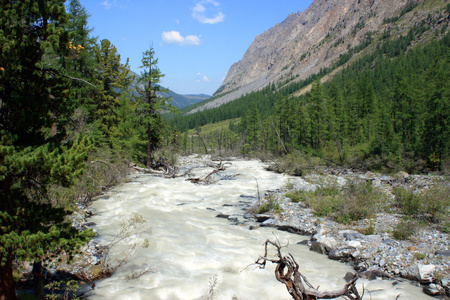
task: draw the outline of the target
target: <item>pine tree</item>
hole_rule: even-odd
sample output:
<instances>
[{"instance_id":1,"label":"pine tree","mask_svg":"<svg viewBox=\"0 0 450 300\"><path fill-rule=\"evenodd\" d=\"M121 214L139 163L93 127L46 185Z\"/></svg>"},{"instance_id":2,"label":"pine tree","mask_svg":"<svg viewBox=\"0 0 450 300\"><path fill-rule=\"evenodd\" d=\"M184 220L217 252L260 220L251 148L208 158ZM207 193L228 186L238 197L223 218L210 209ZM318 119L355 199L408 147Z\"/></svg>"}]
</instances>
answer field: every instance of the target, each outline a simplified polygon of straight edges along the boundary
<instances>
[{"instance_id":1,"label":"pine tree","mask_svg":"<svg viewBox=\"0 0 450 300\"><path fill-rule=\"evenodd\" d=\"M311 145L313 149L320 149L321 144L325 126L324 121L324 110L323 106L324 96L324 90L322 85L320 79L314 82L310 94L311 98L310 113L312 125L311 128Z\"/></svg>"},{"instance_id":2,"label":"pine tree","mask_svg":"<svg viewBox=\"0 0 450 300\"><path fill-rule=\"evenodd\" d=\"M428 161L433 168L442 170L443 164L450 156L450 123L449 119L450 111L450 89L448 83L450 72L448 68L448 56L441 59L436 59L432 67L426 75L427 82L425 98L425 105L426 109L422 140L423 155Z\"/></svg>"},{"instance_id":3,"label":"pine tree","mask_svg":"<svg viewBox=\"0 0 450 300\"><path fill-rule=\"evenodd\" d=\"M57 252L64 251L70 256L90 237L90 232L79 232L64 220L68 212L58 199L50 199L47 189L52 183L70 187L76 177L82 173L84 160L89 148L87 139L82 139L62 145L67 121L73 110L73 103L69 96L69 79L62 65L68 54L69 42L69 34L65 27L68 21L63 0L34 1L30 0L1 2L0 9L0 159L2 163L0 169L0 299L16 300L12 272L13 260L44 259Z\"/></svg>"},{"instance_id":4,"label":"pine tree","mask_svg":"<svg viewBox=\"0 0 450 300\"><path fill-rule=\"evenodd\" d=\"M73 96L77 101L78 107L82 106L84 110L88 112L92 110L92 99L95 98L96 89L85 82L91 82L94 77L96 70L96 64L93 50L97 39L91 36L93 29L88 27L88 19L90 15L85 8L80 4L78 0L71 0L68 6L69 20L66 26L67 30L71 32L70 40L68 50L68 57L65 62L65 70L73 77L81 79L71 81L71 86L70 90Z\"/></svg>"},{"instance_id":5,"label":"pine tree","mask_svg":"<svg viewBox=\"0 0 450 300\"><path fill-rule=\"evenodd\" d=\"M117 49L108 39L102 39L100 46L96 45L94 50L97 66L97 79L100 92L98 94L95 100L95 115L101 122L100 126L107 143L111 146L110 136L110 132L113 126L119 122L119 118L117 114L117 109L121 106L120 97L125 94L128 94L130 85L134 79L134 77L130 75L130 69L127 58L125 65L121 64L120 59L120 54L118 54Z\"/></svg>"},{"instance_id":6,"label":"pine tree","mask_svg":"<svg viewBox=\"0 0 450 300\"><path fill-rule=\"evenodd\" d=\"M155 160L154 153L160 145L162 139L163 125L161 114L164 110L175 111L170 99L162 96L161 92L167 92L167 89L163 89L160 85L161 78L164 76L157 65L159 60L155 57L155 49L151 47L150 49L143 52L142 64L140 68L144 69L138 82L144 86L139 92L142 103L142 108L144 124L146 126L147 144L147 154L146 165L148 169L155 164Z\"/></svg>"}]
</instances>

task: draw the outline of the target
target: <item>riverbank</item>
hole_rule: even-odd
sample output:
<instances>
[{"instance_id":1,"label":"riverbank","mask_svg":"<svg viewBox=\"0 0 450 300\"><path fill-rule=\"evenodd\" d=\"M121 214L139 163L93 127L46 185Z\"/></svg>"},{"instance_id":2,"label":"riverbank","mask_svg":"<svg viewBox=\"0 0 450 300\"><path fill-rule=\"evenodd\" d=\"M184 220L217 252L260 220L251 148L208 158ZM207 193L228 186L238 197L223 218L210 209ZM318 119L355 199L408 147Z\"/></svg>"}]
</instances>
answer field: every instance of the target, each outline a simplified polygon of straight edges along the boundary
<instances>
[{"instance_id":1,"label":"riverbank","mask_svg":"<svg viewBox=\"0 0 450 300\"><path fill-rule=\"evenodd\" d=\"M117 213L142 203L147 203L139 211L148 211L148 205L152 204L152 210L168 207L148 218L157 231L150 236L155 246L167 238L167 229L173 229L174 236L187 225L216 234L217 229L210 231L218 225L201 225L205 220L215 216L228 219L231 223L223 226L238 228L240 233L252 238L263 235L265 239L273 236L268 228L274 228L300 235L288 235L294 249L310 249L325 254L332 259L350 263L357 271L378 269L397 281L406 278L422 283L431 292L436 289L441 295L448 286L448 259L446 255L450 245L447 235L435 230L423 228L409 240L399 241L392 238L391 230L403 217L398 214L380 214L370 219L347 225L339 224L328 218L320 218L303 202L294 202L286 196L287 192L295 190L313 190L326 181L342 184L354 177L371 182L389 194L393 186L407 182L423 187L432 182L434 177L417 176L407 175L408 180L367 173L328 171L301 177L286 177L279 174L277 181L263 179L269 172L256 174L252 169L239 171L232 168L216 171L222 165L205 158L180 158L178 174L186 174L180 178L161 178L162 174L129 177L130 184L116 201L116 191L98 197L96 202L104 202L105 208L80 207L80 212L74 216L73 224L81 229L90 228L108 228L117 225L120 219ZM96 238L84 248L76 264L67 267L69 271L92 279L100 269L99 264L102 258L104 242ZM277 202L280 208L277 213L256 214L257 206L266 202L265 198ZM167 262L180 260L179 255L191 240L204 239L204 234L200 234L197 238L185 241ZM106 214L109 209L115 209L113 217L116 221L110 224L108 218L102 220L109 225L99 223L101 214ZM193 245L193 249L200 247L206 252L210 251L212 234L206 241ZM131 192L137 189L143 191L149 188L149 192L145 197L137 196L136 200L128 199ZM160 226L165 231L158 234L158 226L153 222L167 213L167 218ZM172 276L173 272L166 274L152 274L150 281L172 281L169 277L162 279L152 279L159 276ZM164 188L160 185L167 183L186 187L177 192L172 188ZM241 269L259 255L255 253L243 263L233 263ZM247 177L245 184L233 189L226 186ZM194 178L208 178L207 182L198 184L188 183ZM228 243L226 248L216 248L209 254L215 258L217 249L233 251ZM153 249L147 255L153 257L159 250L168 248L160 246ZM92 282L87 281L84 291L89 291L88 295L92 294ZM200 220L185 222L192 214L199 214ZM161 189L161 194L152 202L148 202L157 190ZM180 215L182 219L179 230L177 223L171 218ZM211 190L221 188L219 196L210 194ZM371 226L374 233L369 234L365 231ZM214 263L217 274L223 271ZM281 187L277 190L267 191L271 187ZM195 192L190 196L185 195L188 190ZM304 264L305 255L298 256ZM237 195L238 201L234 200L230 194ZM199 191L205 194L198 199ZM134 286L127 278L125 283ZM219 236L219 246L224 242ZM255 241L251 243L257 246L261 244ZM228 284L232 279L223 279ZM261 198L256 194L258 188ZM191 272L188 266L185 272ZM169 242L171 249L174 243ZM105 294L112 291L104 290ZM269 278L276 283L275 278ZM237 287L229 289L236 291ZM124 212L123 216L130 215ZM225 273L229 272L227 266Z\"/></svg>"},{"instance_id":2,"label":"riverbank","mask_svg":"<svg viewBox=\"0 0 450 300\"><path fill-rule=\"evenodd\" d=\"M285 194L293 190L313 190L319 187L321 183L333 182L342 185L356 178L362 181L370 182L392 198L392 188L396 186L408 186L415 189L425 189L435 181L437 176L410 175L403 172L395 176L378 175L370 172L360 173L348 171L344 172L330 170L325 174L320 175L314 174L300 177L290 182L288 187L272 192L269 197L276 198L271 200L279 205L278 213L264 214L254 214L252 219L262 221L259 226L268 226L292 232L310 236L308 240L298 242L311 250L327 255L331 259L349 263L353 266L356 271L379 270L379 274L399 280L406 279L421 285L425 293L446 300L450 294L450 240L448 234L438 230L432 225L417 226L416 230L409 238L402 240L394 239L393 232L405 216L398 213L379 213L371 218L349 223L345 225L338 223L327 217L323 218L315 216L314 211L302 202L294 202Z\"/></svg>"}]
</instances>

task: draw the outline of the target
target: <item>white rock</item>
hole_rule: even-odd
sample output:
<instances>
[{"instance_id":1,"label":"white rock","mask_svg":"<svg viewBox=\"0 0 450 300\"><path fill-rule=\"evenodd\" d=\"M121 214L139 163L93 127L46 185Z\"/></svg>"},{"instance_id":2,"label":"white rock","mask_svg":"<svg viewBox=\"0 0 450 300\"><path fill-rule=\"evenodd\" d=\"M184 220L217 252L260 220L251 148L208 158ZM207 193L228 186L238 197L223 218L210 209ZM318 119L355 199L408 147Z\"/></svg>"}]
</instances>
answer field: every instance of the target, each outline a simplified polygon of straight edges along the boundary
<instances>
[{"instance_id":1,"label":"white rock","mask_svg":"<svg viewBox=\"0 0 450 300\"><path fill-rule=\"evenodd\" d=\"M428 283L432 283L434 280L434 272L436 268L436 266L431 264L430 265L426 265L418 264L419 274L420 278L420 282L424 284Z\"/></svg>"},{"instance_id":2,"label":"white rock","mask_svg":"<svg viewBox=\"0 0 450 300\"><path fill-rule=\"evenodd\" d=\"M321 238L320 241L321 243L330 249L335 249L337 246L337 241L332 237L323 237L325 238Z\"/></svg>"},{"instance_id":3,"label":"white rock","mask_svg":"<svg viewBox=\"0 0 450 300\"><path fill-rule=\"evenodd\" d=\"M356 248L360 246L361 246L361 242L357 241L348 241L347 244L349 246Z\"/></svg>"}]
</instances>

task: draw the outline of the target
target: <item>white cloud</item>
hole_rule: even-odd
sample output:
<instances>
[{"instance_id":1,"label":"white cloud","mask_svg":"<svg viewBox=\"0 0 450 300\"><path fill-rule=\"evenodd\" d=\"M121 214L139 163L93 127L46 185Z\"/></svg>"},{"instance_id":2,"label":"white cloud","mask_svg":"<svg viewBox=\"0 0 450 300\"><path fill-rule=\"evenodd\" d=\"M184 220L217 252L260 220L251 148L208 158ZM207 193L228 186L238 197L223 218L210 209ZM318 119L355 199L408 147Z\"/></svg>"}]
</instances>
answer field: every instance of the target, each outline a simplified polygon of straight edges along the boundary
<instances>
[{"instance_id":1,"label":"white cloud","mask_svg":"<svg viewBox=\"0 0 450 300\"><path fill-rule=\"evenodd\" d=\"M203 24L213 24L221 22L225 21L224 20L225 15L220 11L216 10L217 12L214 17L210 18L204 15L207 9L205 6L206 5L212 6L217 8L220 4L219 2L212 0L201 0L201 1L197 3L195 7L192 10L192 14L193 18Z\"/></svg>"},{"instance_id":2,"label":"white cloud","mask_svg":"<svg viewBox=\"0 0 450 300\"><path fill-rule=\"evenodd\" d=\"M184 37L177 31L169 31L167 32L163 32L162 35L163 42L167 44L177 44L182 46L189 45L197 46L201 44L200 38L197 36L193 35L189 35L185 37Z\"/></svg>"},{"instance_id":3,"label":"white cloud","mask_svg":"<svg viewBox=\"0 0 450 300\"><path fill-rule=\"evenodd\" d=\"M106 0L102 2L101 1L101 5L103 5L107 10L110 9L112 4L107 0Z\"/></svg>"},{"instance_id":4,"label":"white cloud","mask_svg":"<svg viewBox=\"0 0 450 300\"><path fill-rule=\"evenodd\" d=\"M197 72L199 73L196 73L196 77L195 81L198 82L210 82L210 80L206 75L201 77L202 73L201 75L201 72Z\"/></svg>"},{"instance_id":5,"label":"white cloud","mask_svg":"<svg viewBox=\"0 0 450 300\"><path fill-rule=\"evenodd\" d=\"M117 3L117 0L105 0L101 2L101 6L102 4L106 10L109 10L111 8L115 8L119 7L121 9L126 9L127 7L127 6L120 4Z\"/></svg>"}]
</instances>

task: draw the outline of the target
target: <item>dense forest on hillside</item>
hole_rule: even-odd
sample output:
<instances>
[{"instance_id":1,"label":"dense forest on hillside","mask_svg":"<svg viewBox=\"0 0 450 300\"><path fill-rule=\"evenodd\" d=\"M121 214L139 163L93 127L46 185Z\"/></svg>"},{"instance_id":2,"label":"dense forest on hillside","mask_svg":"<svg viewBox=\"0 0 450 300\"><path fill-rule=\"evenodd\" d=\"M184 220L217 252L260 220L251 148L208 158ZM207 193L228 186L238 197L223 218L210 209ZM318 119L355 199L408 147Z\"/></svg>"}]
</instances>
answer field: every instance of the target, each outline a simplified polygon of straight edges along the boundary
<instances>
[{"instance_id":1,"label":"dense forest on hillside","mask_svg":"<svg viewBox=\"0 0 450 300\"><path fill-rule=\"evenodd\" d=\"M240 122L232 122L229 126L212 133L203 134L202 141L210 141L209 147L235 150L244 155L265 153L277 156L298 152L320 157L339 165L351 164L374 169L405 169L409 171L442 170L448 162L450 146L450 127L448 117L450 113L449 75L450 37L445 28L436 36L441 38L425 44L416 43L430 26L423 22L403 36L393 37L386 31L378 42L372 44L373 50L353 61L331 79L322 84L320 79L332 69L324 70L304 81L278 86L274 84L217 108L175 118L169 121L180 131L195 129L200 132L200 126L229 119L240 118ZM343 65L355 53L362 49L350 49L348 54L342 56L333 68ZM291 95L312 82L313 86L311 91L299 97ZM192 136L191 144L197 140Z\"/></svg>"}]
</instances>

